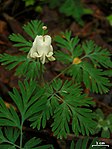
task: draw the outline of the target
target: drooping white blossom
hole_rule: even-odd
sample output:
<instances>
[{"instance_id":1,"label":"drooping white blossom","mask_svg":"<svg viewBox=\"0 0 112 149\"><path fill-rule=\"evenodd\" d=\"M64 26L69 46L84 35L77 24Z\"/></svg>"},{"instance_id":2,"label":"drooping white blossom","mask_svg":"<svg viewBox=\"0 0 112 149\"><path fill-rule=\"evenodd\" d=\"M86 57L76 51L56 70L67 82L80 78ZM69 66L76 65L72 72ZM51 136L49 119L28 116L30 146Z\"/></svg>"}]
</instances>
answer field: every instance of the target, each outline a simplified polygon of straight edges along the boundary
<instances>
[{"instance_id":1,"label":"drooping white blossom","mask_svg":"<svg viewBox=\"0 0 112 149\"><path fill-rule=\"evenodd\" d=\"M46 57L49 61L53 61L56 59L52 56L53 54L53 48L51 44L51 37L48 35L40 36L42 35L38 36L38 34L34 40L33 45L30 50L27 56L27 58L31 58L35 59L39 58L42 64L44 64L46 61Z\"/></svg>"}]
</instances>

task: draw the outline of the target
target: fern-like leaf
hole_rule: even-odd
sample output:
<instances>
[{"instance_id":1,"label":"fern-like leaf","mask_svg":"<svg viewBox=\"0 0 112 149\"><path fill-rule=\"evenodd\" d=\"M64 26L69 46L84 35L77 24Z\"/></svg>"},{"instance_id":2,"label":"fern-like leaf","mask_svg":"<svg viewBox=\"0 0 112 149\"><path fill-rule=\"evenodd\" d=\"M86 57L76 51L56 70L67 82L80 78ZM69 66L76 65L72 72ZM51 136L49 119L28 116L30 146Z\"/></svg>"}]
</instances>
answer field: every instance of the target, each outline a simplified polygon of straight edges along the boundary
<instances>
[{"instance_id":1,"label":"fern-like leaf","mask_svg":"<svg viewBox=\"0 0 112 149\"><path fill-rule=\"evenodd\" d=\"M17 67L16 70L15 74L19 76L19 77L24 76L28 79L32 79L30 78L35 79L37 77L38 77L40 66L39 62L37 61L33 61L29 59L27 59L27 57L25 55L21 56L14 56L7 54L3 53L5 54L1 54L0 57L0 63L1 61L2 65L6 65L6 67L9 71L10 70L16 67Z\"/></svg>"},{"instance_id":2,"label":"fern-like leaf","mask_svg":"<svg viewBox=\"0 0 112 149\"><path fill-rule=\"evenodd\" d=\"M36 39L34 38L38 35L42 35L43 34L43 30L42 28L44 24L40 21L36 20L32 20L32 21L24 25L23 28L28 35L32 37L32 39ZM27 52L31 49L32 45L32 41L27 41L23 36L19 34L14 34L13 32L13 34L9 36L9 39L17 44L14 44L15 47L19 47L19 50L26 52ZM47 30L46 31L47 33Z\"/></svg>"},{"instance_id":3,"label":"fern-like leaf","mask_svg":"<svg viewBox=\"0 0 112 149\"><path fill-rule=\"evenodd\" d=\"M108 78L106 77L105 76L102 70L101 69L97 69L93 67L89 64L87 62L83 62L78 65L75 65L75 64L68 70L68 74L69 74L74 77L77 82L84 82L84 83L87 89L88 87L92 92L101 93L101 94L103 93L107 93L109 90L108 86L109 88L111 85L111 84Z\"/></svg>"},{"instance_id":4,"label":"fern-like leaf","mask_svg":"<svg viewBox=\"0 0 112 149\"><path fill-rule=\"evenodd\" d=\"M52 125L52 130L57 137L58 138L63 139L61 138L66 137L67 133L71 132L70 131L68 123L69 123L70 119L70 114L68 106L67 107L66 103L63 103L57 107L54 113L54 121Z\"/></svg>"},{"instance_id":5,"label":"fern-like leaf","mask_svg":"<svg viewBox=\"0 0 112 149\"><path fill-rule=\"evenodd\" d=\"M77 135L80 133L84 134L83 135L87 134L92 133L93 128L94 130L95 122L92 120L93 116L92 111L85 107L89 107L90 105L94 105L94 103L92 100L92 98L88 98L87 95L82 95L80 86L76 84L77 85L73 85L71 81L65 81L63 84L62 80L58 79L52 82L49 87L47 86L45 86L45 90L46 92L44 93L47 99L47 102L46 102L44 111L39 115L35 115L29 120L33 123L30 125L34 127L33 128L37 127L39 130L41 127L41 123L42 125L42 127L45 128L47 120L48 120L52 117L54 120L54 121L51 126L52 126L52 130L54 134L55 135L59 138L67 137L66 136L70 130L69 126L70 120L71 119L73 118L73 122L72 126L73 130ZM78 123L74 124L75 120L75 118L79 118L79 125ZM80 127L82 122L83 124L84 129ZM91 126L89 125L90 123L91 125ZM86 108L81 108L84 107ZM76 126L76 130L75 128Z\"/></svg>"},{"instance_id":6,"label":"fern-like leaf","mask_svg":"<svg viewBox=\"0 0 112 149\"><path fill-rule=\"evenodd\" d=\"M42 28L44 25L45 24L38 20L33 20L31 21L25 25L24 24L23 28L28 35L29 33L29 37L30 35L34 40L37 35L42 35L43 33L43 29ZM47 29L45 32L47 33Z\"/></svg>"},{"instance_id":7,"label":"fern-like leaf","mask_svg":"<svg viewBox=\"0 0 112 149\"><path fill-rule=\"evenodd\" d=\"M15 143L18 138L20 134L20 133L19 129L10 127L6 127L4 130L6 138L10 141L10 142Z\"/></svg>"},{"instance_id":8,"label":"fern-like leaf","mask_svg":"<svg viewBox=\"0 0 112 149\"><path fill-rule=\"evenodd\" d=\"M82 46L78 45L79 41L79 38L78 37L72 38L71 37L71 32L66 31L65 34L63 31L62 34L62 38L61 36L57 36L55 37L55 41L56 41L58 46L63 49L63 48L67 50L63 52L64 51L56 51L55 53L57 60L61 61L63 63L67 64L72 63L74 58L77 57L81 56L83 52L81 47Z\"/></svg>"},{"instance_id":9,"label":"fern-like leaf","mask_svg":"<svg viewBox=\"0 0 112 149\"><path fill-rule=\"evenodd\" d=\"M3 100L0 98L0 126L12 126L20 128L20 121L18 116L15 110L12 106L8 109L5 104Z\"/></svg>"},{"instance_id":10,"label":"fern-like leaf","mask_svg":"<svg viewBox=\"0 0 112 149\"><path fill-rule=\"evenodd\" d=\"M50 116L53 116L54 111L59 104L57 98L54 96L53 89L51 86L46 85L47 92L44 93L47 99L47 102L46 102L44 111L39 115L36 115L29 119L32 121L35 121L30 125L34 127L33 128L37 127L39 130L41 128L41 124L43 128L45 128L47 121L48 120L52 117Z\"/></svg>"},{"instance_id":11,"label":"fern-like leaf","mask_svg":"<svg viewBox=\"0 0 112 149\"><path fill-rule=\"evenodd\" d=\"M25 143L24 147L25 149L29 148L33 148L32 149L38 145L42 142L41 140L34 137L35 138L31 138L28 142Z\"/></svg>"},{"instance_id":12,"label":"fern-like leaf","mask_svg":"<svg viewBox=\"0 0 112 149\"><path fill-rule=\"evenodd\" d=\"M94 133L94 129L96 125L95 123L91 118L91 117L95 117L94 116L91 110L84 108L82 109L78 107L79 108L74 108L74 110L72 106L72 109L71 109L73 113L73 114L72 129L76 135L80 135L78 134L81 133L84 135L88 135L89 137L89 133L93 134Z\"/></svg>"},{"instance_id":13,"label":"fern-like leaf","mask_svg":"<svg viewBox=\"0 0 112 149\"><path fill-rule=\"evenodd\" d=\"M79 83L84 82L86 88L90 88L92 92L101 93L105 93L109 91L109 89L108 89L111 85L108 78L106 77L111 76L111 70L105 71L104 72L98 67L112 68L112 63L110 59L110 57L111 55L109 51L100 47L96 45L95 45L93 41L88 41L84 43L77 45L79 41L79 40L76 36L75 38L71 37L71 32L64 32L66 33L62 33L64 38L63 38L60 36L56 36L55 39L59 47L67 49L66 50L66 52L58 51L56 53L57 59L63 63L70 65L67 67L69 68L65 73L68 73L69 75L74 77L75 81ZM78 59L79 61L78 63L74 60ZM71 66L70 69L69 66L70 66ZM65 57L64 55L65 53Z\"/></svg>"},{"instance_id":14,"label":"fern-like leaf","mask_svg":"<svg viewBox=\"0 0 112 149\"><path fill-rule=\"evenodd\" d=\"M34 81L30 81L29 83L26 81L24 81L24 85L22 82L19 82L19 88L20 86L21 95L15 87L13 90L13 94L11 91L9 94L16 105L21 114L23 123L26 119L27 119L31 117L33 117L33 115L37 114L43 110L44 110L45 105L46 101L46 99L43 95L44 90L39 88L38 87L36 82Z\"/></svg>"},{"instance_id":15,"label":"fern-like leaf","mask_svg":"<svg viewBox=\"0 0 112 149\"><path fill-rule=\"evenodd\" d=\"M90 105L94 104L91 100L91 98L87 98L86 95L81 95L81 91L79 87L80 86L76 86L70 85L73 83L66 81L62 86L60 82L60 87L61 87L58 91L57 95L56 96L59 101L62 104L55 109L54 116L54 121L52 125L54 133L54 135L58 135L58 137L66 137L66 135L65 134L69 132L69 129L68 124L72 116L73 120L72 128L74 132L74 133L78 135L78 133L81 132L83 135L91 133L94 128L95 124L91 117L93 114L91 110L84 108L80 108L83 106L87 107ZM75 117L79 118L78 120L81 125L84 121L84 124L83 124L85 128L81 128L82 126L77 123L76 122L74 119L75 119ZM90 125L87 125L91 123L91 127ZM75 121L75 126L74 127L74 123ZM62 125L64 125L63 129L62 126ZM55 87L56 89L56 84ZM75 127L76 129L73 128ZM80 129L80 131L79 130L77 129Z\"/></svg>"},{"instance_id":16,"label":"fern-like leaf","mask_svg":"<svg viewBox=\"0 0 112 149\"><path fill-rule=\"evenodd\" d=\"M12 56L8 54L4 53L5 54L0 54L0 61L2 64L3 65L7 65L6 68L10 70L17 66L20 62L22 62L26 60L26 57L24 56Z\"/></svg>"},{"instance_id":17,"label":"fern-like leaf","mask_svg":"<svg viewBox=\"0 0 112 149\"><path fill-rule=\"evenodd\" d=\"M85 54L84 58L87 58L91 60L94 65L94 66L98 66L102 65L103 67L107 68L111 67L112 69L112 62L110 58L111 54L110 53L107 49L103 49L100 47L96 45L95 44L93 41L86 41L86 42L82 44L82 49L84 50Z\"/></svg>"},{"instance_id":18,"label":"fern-like leaf","mask_svg":"<svg viewBox=\"0 0 112 149\"><path fill-rule=\"evenodd\" d=\"M32 42L31 41L27 41L23 36L19 34L14 34L14 33L10 35L9 38L10 40L16 43L15 45L14 43L14 47L19 47L20 50L26 52L28 52L32 46Z\"/></svg>"},{"instance_id":19,"label":"fern-like leaf","mask_svg":"<svg viewBox=\"0 0 112 149\"><path fill-rule=\"evenodd\" d=\"M59 78L58 80L54 80L47 91L47 95L51 95L52 96L48 96L52 102L53 99L55 102L53 104L57 103L55 107L54 105L54 109L52 104L49 104L49 110L48 108L49 116L53 116L54 121L52 125L52 130L57 137L60 138L66 137L67 133L69 133L69 123L71 118L73 117L73 130L77 134L81 132L83 134L87 134L90 132L91 134L95 124L95 123L92 119L92 114L91 110L84 108L80 108L83 106L88 107L89 105L93 105L94 103L91 98L87 98L86 95L82 95L81 92L80 86L78 85L73 85L71 81L66 81L63 83ZM77 124L74 126L74 122L75 122L74 118L80 116L78 117L82 116L79 120L80 123L83 123L83 118L84 120L84 125L85 129L84 130L80 128L82 130L80 131L78 130L80 126ZM88 122L91 123L91 126L88 125ZM47 113L46 115L44 118L48 119L47 118ZM76 125L77 130L74 129L74 128ZM44 111L45 113L47 112L45 111ZM87 124L88 128L86 126ZM42 120L42 117L41 118Z\"/></svg>"},{"instance_id":20,"label":"fern-like leaf","mask_svg":"<svg viewBox=\"0 0 112 149\"><path fill-rule=\"evenodd\" d=\"M28 148L35 149L53 149L53 146L51 145L44 145L40 146L40 144L42 141L41 140L34 137L35 138L30 139L29 141L25 143L24 148L25 149L30 149Z\"/></svg>"},{"instance_id":21,"label":"fern-like leaf","mask_svg":"<svg viewBox=\"0 0 112 149\"><path fill-rule=\"evenodd\" d=\"M75 145L74 141L72 141L70 148L71 149L80 149L78 148L82 149L86 149L89 148L87 149L92 149L95 147L92 145L96 145L96 142L101 142L97 139L99 138L95 138L91 141L91 145L90 143L90 139L87 137L83 138L85 139L78 139L78 140ZM102 149L102 146L96 146L98 147L94 146L97 147L95 148ZM103 145L103 149L106 149L105 145L104 147Z\"/></svg>"},{"instance_id":22,"label":"fern-like leaf","mask_svg":"<svg viewBox=\"0 0 112 149\"><path fill-rule=\"evenodd\" d=\"M12 149L12 148L16 149L16 147L15 142L16 142L18 138L20 133L18 129L10 127L5 127L4 130L0 129L0 148L2 149L6 149L7 148Z\"/></svg>"}]
</instances>

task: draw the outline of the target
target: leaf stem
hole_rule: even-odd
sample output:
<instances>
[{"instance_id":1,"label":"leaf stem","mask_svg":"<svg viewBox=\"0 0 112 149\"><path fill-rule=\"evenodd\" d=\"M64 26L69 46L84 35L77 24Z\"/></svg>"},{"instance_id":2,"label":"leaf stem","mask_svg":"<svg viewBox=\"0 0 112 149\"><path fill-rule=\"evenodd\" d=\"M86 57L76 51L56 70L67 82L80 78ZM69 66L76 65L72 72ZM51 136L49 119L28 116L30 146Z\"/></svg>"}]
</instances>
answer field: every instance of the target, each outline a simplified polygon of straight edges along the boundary
<instances>
[{"instance_id":1,"label":"leaf stem","mask_svg":"<svg viewBox=\"0 0 112 149\"><path fill-rule=\"evenodd\" d=\"M21 149L20 146L17 145L7 140L5 141L3 141L10 144L20 149Z\"/></svg>"},{"instance_id":2,"label":"leaf stem","mask_svg":"<svg viewBox=\"0 0 112 149\"><path fill-rule=\"evenodd\" d=\"M21 122L20 133L20 149L22 149L22 144L23 134L22 130L23 126L23 122Z\"/></svg>"},{"instance_id":3,"label":"leaf stem","mask_svg":"<svg viewBox=\"0 0 112 149\"><path fill-rule=\"evenodd\" d=\"M52 82L59 77L61 76L59 75L61 75L70 68L73 64L72 64L67 67L61 72L50 81L50 84Z\"/></svg>"},{"instance_id":4,"label":"leaf stem","mask_svg":"<svg viewBox=\"0 0 112 149\"><path fill-rule=\"evenodd\" d=\"M80 57L81 60L88 57L90 55L87 55L83 56L81 59Z\"/></svg>"}]
</instances>

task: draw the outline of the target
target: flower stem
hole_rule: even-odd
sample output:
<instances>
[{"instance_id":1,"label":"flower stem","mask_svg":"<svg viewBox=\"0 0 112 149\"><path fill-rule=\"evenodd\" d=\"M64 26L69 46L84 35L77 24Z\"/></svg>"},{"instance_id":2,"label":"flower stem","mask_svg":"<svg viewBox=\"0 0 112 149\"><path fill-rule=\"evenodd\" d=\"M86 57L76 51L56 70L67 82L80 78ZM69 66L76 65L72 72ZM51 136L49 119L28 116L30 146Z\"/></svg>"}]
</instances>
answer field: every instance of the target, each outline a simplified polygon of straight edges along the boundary
<instances>
[{"instance_id":1,"label":"flower stem","mask_svg":"<svg viewBox=\"0 0 112 149\"><path fill-rule=\"evenodd\" d=\"M52 82L59 77L61 76L59 75L61 75L70 68L73 64L72 64L67 67L61 72L50 81L50 84Z\"/></svg>"},{"instance_id":2,"label":"flower stem","mask_svg":"<svg viewBox=\"0 0 112 149\"><path fill-rule=\"evenodd\" d=\"M43 86L44 82L43 73L43 65L40 61L40 72L39 81L41 86Z\"/></svg>"},{"instance_id":3,"label":"flower stem","mask_svg":"<svg viewBox=\"0 0 112 149\"><path fill-rule=\"evenodd\" d=\"M20 149L22 149L22 141L23 137L22 139L23 135L22 129L23 125L23 121L21 124L20 133Z\"/></svg>"}]
</instances>

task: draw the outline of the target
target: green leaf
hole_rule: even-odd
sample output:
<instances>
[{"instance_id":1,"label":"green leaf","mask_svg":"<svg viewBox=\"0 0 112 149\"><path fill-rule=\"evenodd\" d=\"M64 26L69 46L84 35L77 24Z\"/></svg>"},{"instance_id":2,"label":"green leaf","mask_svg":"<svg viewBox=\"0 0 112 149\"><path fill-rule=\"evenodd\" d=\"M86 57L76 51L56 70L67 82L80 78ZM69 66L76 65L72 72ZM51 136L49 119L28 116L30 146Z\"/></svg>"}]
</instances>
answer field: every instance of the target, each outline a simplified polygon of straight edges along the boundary
<instances>
[{"instance_id":1,"label":"green leaf","mask_svg":"<svg viewBox=\"0 0 112 149\"><path fill-rule=\"evenodd\" d=\"M95 121L93 121L93 114L91 110L87 109L86 108L87 107L91 106L89 105L94 105L94 103L91 98L88 98L87 95L82 95L81 92L80 86L76 84L77 85L72 84L72 82L70 81L65 81L64 83L59 79L55 80L54 80L51 85L52 86L50 91L53 96L56 97L57 101L60 103L56 108L55 106L54 114L53 119L54 117L54 121L52 125L52 130L57 137L60 138L66 138L67 133L69 133L69 125L70 117L72 120L73 118L72 129L76 135L77 134L82 133L84 136L85 134L89 135L89 133L93 133L94 128L96 125ZM81 107L86 107L84 108ZM90 124L92 125L89 125Z\"/></svg>"},{"instance_id":2,"label":"green leaf","mask_svg":"<svg viewBox=\"0 0 112 149\"><path fill-rule=\"evenodd\" d=\"M35 136L34 138L32 138L27 142L25 143L24 148L27 149L32 148L33 149L34 148L42 142L41 140L36 138Z\"/></svg>"},{"instance_id":3,"label":"green leaf","mask_svg":"<svg viewBox=\"0 0 112 149\"><path fill-rule=\"evenodd\" d=\"M110 25L112 26L112 14L111 14L107 16L106 17L107 21L108 20Z\"/></svg>"},{"instance_id":4,"label":"green leaf","mask_svg":"<svg viewBox=\"0 0 112 149\"><path fill-rule=\"evenodd\" d=\"M32 21L27 23L27 24L23 26L23 28L28 35L32 37L32 39L36 39L34 38L38 35L42 35L43 34L43 30L42 28L44 24L40 21L36 20L32 20ZM26 52L30 52L29 51L31 48L33 43L31 42L33 41L27 41L23 36L19 34L14 34L13 32L13 34L9 36L9 39L17 44L14 44L15 47L19 47L19 50ZM46 32L47 34L47 31Z\"/></svg>"},{"instance_id":5,"label":"green leaf","mask_svg":"<svg viewBox=\"0 0 112 149\"><path fill-rule=\"evenodd\" d=\"M107 117L107 121L110 121L112 124L112 114L109 114Z\"/></svg>"},{"instance_id":6,"label":"green leaf","mask_svg":"<svg viewBox=\"0 0 112 149\"><path fill-rule=\"evenodd\" d=\"M32 138L28 142L25 143L25 145L24 145L24 149L53 149L52 145L42 145L42 146L38 146L42 141L39 139L36 138L36 137ZM37 147L38 146L38 147Z\"/></svg>"},{"instance_id":7,"label":"green leaf","mask_svg":"<svg viewBox=\"0 0 112 149\"><path fill-rule=\"evenodd\" d=\"M83 50L80 44L79 44L74 48L73 53L73 57L75 58L81 56L83 52Z\"/></svg>"},{"instance_id":8,"label":"green leaf","mask_svg":"<svg viewBox=\"0 0 112 149\"><path fill-rule=\"evenodd\" d=\"M83 80L87 88L89 88L94 92L98 93L99 91L102 95L102 93L107 93L109 91L108 87L112 85L111 84L108 78L104 77L101 69L92 68L90 64L86 63L83 63L81 67L82 67L83 71L87 72L85 73L87 74L83 74ZM87 76L88 74L88 78ZM89 82L86 82L87 81Z\"/></svg>"},{"instance_id":9,"label":"green leaf","mask_svg":"<svg viewBox=\"0 0 112 149\"><path fill-rule=\"evenodd\" d=\"M6 139L4 136L4 135L1 128L0 129L0 142L3 143Z\"/></svg>"},{"instance_id":10,"label":"green leaf","mask_svg":"<svg viewBox=\"0 0 112 149\"><path fill-rule=\"evenodd\" d=\"M42 28L44 25L41 21L37 20L33 20L27 23L27 24L23 26L23 28L27 34L33 38L34 40L37 35L42 35L43 33L43 29ZM44 32L47 33L47 31Z\"/></svg>"},{"instance_id":11,"label":"green leaf","mask_svg":"<svg viewBox=\"0 0 112 149\"><path fill-rule=\"evenodd\" d=\"M0 126L12 126L20 128L20 121L18 116L16 112L12 106L8 109L5 104L3 100L1 98L0 100Z\"/></svg>"},{"instance_id":12,"label":"green leaf","mask_svg":"<svg viewBox=\"0 0 112 149\"><path fill-rule=\"evenodd\" d=\"M28 79L36 79L38 77L39 73L40 66L39 62L28 60L30 59L26 59L22 64L21 62L21 66L20 64L16 70L16 73L14 73L20 77L23 76L27 78Z\"/></svg>"},{"instance_id":13,"label":"green leaf","mask_svg":"<svg viewBox=\"0 0 112 149\"><path fill-rule=\"evenodd\" d=\"M84 83L87 89L88 87L92 92L101 93L101 94L106 93L110 90L107 88L111 86L111 84L108 78L106 77L105 76L102 70L101 69L97 69L95 68L90 64L86 62L83 62L79 64L74 65L76 64L71 65L73 66L66 72L70 75L73 76L73 77L76 81L77 82L79 83L84 82Z\"/></svg>"},{"instance_id":14,"label":"green leaf","mask_svg":"<svg viewBox=\"0 0 112 149\"><path fill-rule=\"evenodd\" d=\"M19 84L21 94L19 93L17 89L14 88L13 90L13 94L11 91L9 94L16 105L21 114L22 118L22 120L24 123L25 119L27 119L31 117L33 117L33 115L37 114L43 110L45 106L46 101L46 97L43 96L44 90L44 89L38 87L36 81L31 81L28 83L29 82L25 80L23 85L22 81L21 83L20 81Z\"/></svg>"},{"instance_id":15,"label":"green leaf","mask_svg":"<svg viewBox=\"0 0 112 149\"><path fill-rule=\"evenodd\" d=\"M39 73L40 65L38 61L33 61L29 59L27 59L27 57L25 55L21 56L12 56L8 54L4 53L6 54L1 54L0 57L0 61L2 64L3 65L7 65L6 68L10 70L16 67L16 73L14 73L20 77L24 76L25 77L28 79L32 79L30 78L34 79L37 78L37 77Z\"/></svg>"},{"instance_id":16,"label":"green leaf","mask_svg":"<svg viewBox=\"0 0 112 149\"><path fill-rule=\"evenodd\" d=\"M104 114L102 110L98 108L96 111L96 116L97 120L101 119L99 118L104 119Z\"/></svg>"},{"instance_id":17,"label":"green leaf","mask_svg":"<svg viewBox=\"0 0 112 149\"><path fill-rule=\"evenodd\" d=\"M60 94L63 96L67 96L67 94L74 94L76 96L80 96L81 92L82 89L80 88L79 84L73 84L72 81L70 81L66 80L63 84L63 82L61 79L57 79L53 81L51 85L51 89L52 87L55 92L56 93L58 93L54 95L56 95L56 97Z\"/></svg>"},{"instance_id":18,"label":"green leaf","mask_svg":"<svg viewBox=\"0 0 112 149\"><path fill-rule=\"evenodd\" d=\"M70 146L70 149L74 149L75 147L74 142L73 140Z\"/></svg>"},{"instance_id":19,"label":"green leaf","mask_svg":"<svg viewBox=\"0 0 112 149\"><path fill-rule=\"evenodd\" d=\"M67 70L67 72L66 73L71 76L74 78L72 79L75 79L77 83L81 83L83 80L83 75L82 77L83 71L81 67L82 63L79 64L75 65L75 64L71 66L71 68Z\"/></svg>"},{"instance_id":20,"label":"green leaf","mask_svg":"<svg viewBox=\"0 0 112 149\"><path fill-rule=\"evenodd\" d=\"M26 60L26 57L24 56L12 56L8 54L4 53L5 54L0 54L0 61L2 64L3 65L7 65L7 67L6 68L10 70L17 66L20 62L22 62Z\"/></svg>"},{"instance_id":21,"label":"green leaf","mask_svg":"<svg viewBox=\"0 0 112 149\"><path fill-rule=\"evenodd\" d=\"M62 63L67 64L72 63L72 59L71 58L68 54L61 51L57 51L59 52L55 52L55 56L57 60L61 61Z\"/></svg>"},{"instance_id":22,"label":"green leaf","mask_svg":"<svg viewBox=\"0 0 112 149\"><path fill-rule=\"evenodd\" d=\"M59 51L55 52L55 54L58 60L61 61L66 64L72 63L74 56L76 56L82 54L81 48L79 48L80 47L76 45L79 43L79 39L78 37L72 38L71 37L71 32L66 31L64 34L62 31L62 38L61 36L57 36L55 37L55 41L56 41L58 46L65 49L69 50L67 51L66 51L62 52L64 51ZM73 52L79 50L80 49L80 52Z\"/></svg>"},{"instance_id":23,"label":"green leaf","mask_svg":"<svg viewBox=\"0 0 112 149\"><path fill-rule=\"evenodd\" d=\"M57 43L58 46L62 48L66 48L70 50L70 46L68 41L69 39L70 41L69 37L71 36L71 32L66 31L64 34L62 31L62 37L60 36L56 36L54 39ZM67 40L67 39L68 39L68 40Z\"/></svg>"},{"instance_id":24,"label":"green leaf","mask_svg":"<svg viewBox=\"0 0 112 149\"><path fill-rule=\"evenodd\" d=\"M14 47L19 47L20 50L26 52L28 52L32 46L32 42L31 41L27 41L23 36L19 34L14 34L13 32L13 34L9 36L9 39L14 42L16 42L16 44L14 44Z\"/></svg>"},{"instance_id":25,"label":"green leaf","mask_svg":"<svg viewBox=\"0 0 112 149\"><path fill-rule=\"evenodd\" d=\"M9 94L12 99L16 105L18 109L21 113L22 114L24 109L23 105L24 107L22 99L20 94L16 88L13 88L13 93L11 92L9 92Z\"/></svg>"},{"instance_id":26,"label":"green leaf","mask_svg":"<svg viewBox=\"0 0 112 149\"><path fill-rule=\"evenodd\" d=\"M89 120L88 116L84 116L88 113L88 111L90 115L92 113L88 109L86 113L86 108L85 111L85 115L83 114L84 110L79 107L85 106L89 107L90 105L94 105L94 103L91 98L88 98L87 95L81 95L81 89L79 85L73 85L71 81L66 81L63 83L60 79L56 79L49 85L51 86L45 86L46 92L44 93L47 99L47 101L45 105L45 108L40 115L35 115L29 119L32 121L31 127L32 125L34 129L36 126L39 130L41 127L41 123L42 125L42 127L45 128L47 120L49 120L52 116L54 120L54 121L52 125L52 129L54 133L55 136L56 134L58 138L66 137L66 136L69 131L69 123L70 117L71 119L73 115L72 115L73 113L71 112L72 110L77 112L77 107L82 111L81 115L83 115L83 117L87 117L86 121L88 121L94 123L94 121L92 121L92 116ZM89 126L90 128L89 130L92 132L91 130L91 126ZM86 123L85 121L84 125Z\"/></svg>"},{"instance_id":27,"label":"green leaf","mask_svg":"<svg viewBox=\"0 0 112 149\"><path fill-rule=\"evenodd\" d=\"M84 50L85 54L85 56L83 57L90 59L95 66L99 66L101 65L106 68L110 68L108 67L112 68L112 62L110 58L111 54L110 53L107 49L103 49L100 47L96 45L95 44L93 41L86 41L86 42L82 44L82 49Z\"/></svg>"},{"instance_id":28,"label":"green leaf","mask_svg":"<svg viewBox=\"0 0 112 149\"><path fill-rule=\"evenodd\" d=\"M56 57L58 61L60 61L65 64L68 64L68 70L64 72L73 77L76 82L80 83L84 82L86 88L90 88L91 91L94 92L103 94L108 92L111 85L108 78L107 79L108 75L110 78L111 74L111 70L105 70L103 73L103 70L99 69L99 67L110 68L112 68L112 64L110 56L111 56L110 52L106 49L103 49L95 44L93 41L87 41L81 44L78 44L79 40L78 37L73 38L72 36L71 38L71 32L66 31L65 33L62 33L62 38L61 36L57 36L56 35L55 40L60 48L64 48L64 51L57 51L56 53ZM81 62L77 64L73 63L75 58L78 58L80 61Z\"/></svg>"},{"instance_id":29,"label":"green leaf","mask_svg":"<svg viewBox=\"0 0 112 149\"><path fill-rule=\"evenodd\" d=\"M53 115L54 111L59 104L56 97L51 97L53 98L49 97L47 101L47 103L45 107L45 109L42 113L41 118L42 123L42 127L45 128L47 120L49 120L52 115Z\"/></svg>"},{"instance_id":30,"label":"green leaf","mask_svg":"<svg viewBox=\"0 0 112 149\"><path fill-rule=\"evenodd\" d=\"M45 94L47 100L45 106L45 108L40 115L36 115L29 119L32 121L34 121L34 123L32 123L33 129L34 127L35 129L36 125L39 130L41 127L41 123L42 125L42 127L45 128L47 121L48 120L50 119L54 112L54 111L59 104L57 99L54 95L53 90L51 86L46 85L45 87L46 91L44 94Z\"/></svg>"},{"instance_id":31,"label":"green leaf","mask_svg":"<svg viewBox=\"0 0 112 149\"><path fill-rule=\"evenodd\" d=\"M108 128L106 129L108 130L103 129L101 133L101 137L104 138L110 138L110 132Z\"/></svg>"},{"instance_id":32,"label":"green leaf","mask_svg":"<svg viewBox=\"0 0 112 149\"><path fill-rule=\"evenodd\" d=\"M94 122L93 117L94 116L91 110L83 108L84 109L78 108L71 108L73 114L72 129L76 135L79 135L80 132L82 135L86 135L89 136L89 133L93 134L96 126L95 120Z\"/></svg>"},{"instance_id":33,"label":"green leaf","mask_svg":"<svg viewBox=\"0 0 112 149\"><path fill-rule=\"evenodd\" d=\"M76 46L79 42L79 38L76 36L75 38L71 38L71 32L69 31L64 32L66 33L62 32L62 38L61 36L57 36L53 39L57 42L57 44L59 47L67 49L72 53L74 49L75 46L76 48Z\"/></svg>"},{"instance_id":34,"label":"green leaf","mask_svg":"<svg viewBox=\"0 0 112 149\"><path fill-rule=\"evenodd\" d=\"M0 129L0 148L6 149L7 148L12 149L16 149L15 146L16 146L15 142L16 142L18 138L20 133L18 129L16 128L9 127L5 127L4 130Z\"/></svg>"},{"instance_id":35,"label":"green leaf","mask_svg":"<svg viewBox=\"0 0 112 149\"><path fill-rule=\"evenodd\" d=\"M17 128L7 127L3 130L5 131L5 135L8 140L9 141L13 143L15 143L18 138L20 134L20 132Z\"/></svg>"},{"instance_id":36,"label":"green leaf","mask_svg":"<svg viewBox=\"0 0 112 149\"><path fill-rule=\"evenodd\" d=\"M82 144L82 139L80 139L76 142L76 146L74 148L76 149L81 148Z\"/></svg>"},{"instance_id":37,"label":"green leaf","mask_svg":"<svg viewBox=\"0 0 112 149\"><path fill-rule=\"evenodd\" d=\"M66 104L64 103L63 103L57 107L54 113L54 121L52 125L52 131L55 133L53 134L58 136L56 137L62 139L64 136L66 138L67 133L71 132L70 131L68 124L68 123L70 120L70 115L69 110Z\"/></svg>"},{"instance_id":38,"label":"green leaf","mask_svg":"<svg viewBox=\"0 0 112 149\"><path fill-rule=\"evenodd\" d=\"M93 146L92 145L96 145L96 142L102 142L97 139L99 138L93 138L95 139L91 140L91 144L90 145L90 141L89 137L85 137L84 139L78 139L78 140L75 145L74 141L72 141L70 149L80 149L78 148L83 149L88 149L86 148L91 149L93 149ZM102 149L102 146L98 146L98 147L95 146L95 148L100 149ZM106 149L106 147L103 147L103 149Z\"/></svg>"},{"instance_id":39,"label":"green leaf","mask_svg":"<svg viewBox=\"0 0 112 149\"><path fill-rule=\"evenodd\" d=\"M27 7L31 5L34 5L35 4L35 0L22 0L25 1L25 6Z\"/></svg>"},{"instance_id":40,"label":"green leaf","mask_svg":"<svg viewBox=\"0 0 112 149\"><path fill-rule=\"evenodd\" d=\"M112 75L112 68L111 70L107 70L103 72L103 74L108 76L111 77Z\"/></svg>"},{"instance_id":41,"label":"green leaf","mask_svg":"<svg viewBox=\"0 0 112 149\"><path fill-rule=\"evenodd\" d=\"M5 144L3 145L4 144L0 145L0 148L3 149L15 149L17 148L13 145Z\"/></svg>"}]
</instances>

